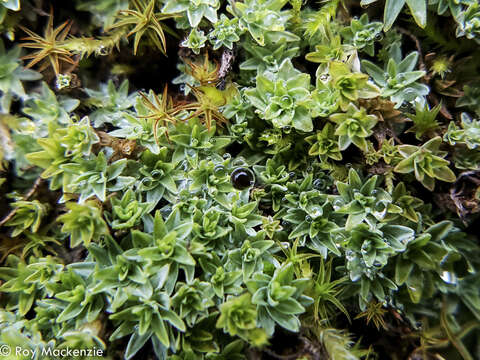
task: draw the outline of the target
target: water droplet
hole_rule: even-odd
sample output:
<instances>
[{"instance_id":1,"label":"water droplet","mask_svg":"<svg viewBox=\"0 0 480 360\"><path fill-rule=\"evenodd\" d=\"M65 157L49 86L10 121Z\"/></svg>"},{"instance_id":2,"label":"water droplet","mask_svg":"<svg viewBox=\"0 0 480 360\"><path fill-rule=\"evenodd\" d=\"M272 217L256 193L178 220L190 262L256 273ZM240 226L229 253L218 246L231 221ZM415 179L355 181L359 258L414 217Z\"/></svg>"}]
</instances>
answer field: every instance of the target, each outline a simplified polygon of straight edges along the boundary
<instances>
[{"instance_id":1,"label":"water droplet","mask_svg":"<svg viewBox=\"0 0 480 360\"><path fill-rule=\"evenodd\" d=\"M354 260L354 252L350 250L347 250L345 253L346 258L349 262L350 261Z\"/></svg>"},{"instance_id":2,"label":"water droplet","mask_svg":"<svg viewBox=\"0 0 480 360\"><path fill-rule=\"evenodd\" d=\"M313 182L313 187L317 189L320 189L321 188L323 184L322 180L318 179L315 179Z\"/></svg>"},{"instance_id":3,"label":"water droplet","mask_svg":"<svg viewBox=\"0 0 480 360\"><path fill-rule=\"evenodd\" d=\"M406 101L412 101L417 97L417 93L414 89L410 88L408 88L404 90L404 97Z\"/></svg>"},{"instance_id":4,"label":"water droplet","mask_svg":"<svg viewBox=\"0 0 480 360\"><path fill-rule=\"evenodd\" d=\"M243 158L235 158L232 162L232 166L237 167L245 167L249 165L244 161L244 159Z\"/></svg>"},{"instance_id":5,"label":"water droplet","mask_svg":"<svg viewBox=\"0 0 480 360\"><path fill-rule=\"evenodd\" d=\"M234 188L238 189L239 190L243 190L254 185L254 175L252 171L246 168L240 167L241 168L236 168L231 174L231 182Z\"/></svg>"},{"instance_id":6,"label":"water droplet","mask_svg":"<svg viewBox=\"0 0 480 360\"><path fill-rule=\"evenodd\" d=\"M226 170L224 166L222 165L216 165L214 168L214 175L218 177L222 177L225 176L226 172Z\"/></svg>"},{"instance_id":7,"label":"water droplet","mask_svg":"<svg viewBox=\"0 0 480 360\"><path fill-rule=\"evenodd\" d=\"M287 134L289 134L291 131L291 127L289 126L285 126L284 128L283 126L283 131Z\"/></svg>"},{"instance_id":8,"label":"water droplet","mask_svg":"<svg viewBox=\"0 0 480 360\"><path fill-rule=\"evenodd\" d=\"M311 222L312 221L312 217L308 215L305 217L305 219L307 222Z\"/></svg>"},{"instance_id":9,"label":"water droplet","mask_svg":"<svg viewBox=\"0 0 480 360\"><path fill-rule=\"evenodd\" d=\"M223 155L223 159L227 159L231 158L231 154L230 153L226 153L224 154Z\"/></svg>"},{"instance_id":10,"label":"water droplet","mask_svg":"<svg viewBox=\"0 0 480 360\"><path fill-rule=\"evenodd\" d=\"M181 92L185 92L186 86L183 84L179 86L180 93Z\"/></svg>"},{"instance_id":11,"label":"water droplet","mask_svg":"<svg viewBox=\"0 0 480 360\"><path fill-rule=\"evenodd\" d=\"M440 277L445 282L451 284L455 284L457 283L457 279L455 275L455 274L452 273L447 271L443 271Z\"/></svg>"},{"instance_id":12,"label":"water droplet","mask_svg":"<svg viewBox=\"0 0 480 360\"><path fill-rule=\"evenodd\" d=\"M10 30L6 32L6 35L9 40L13 42L15 40L15 36L13 31Z\"/></svg>"},{"instance_id":13,"label":"water droplet","mask_svg":"<svg viewBox=\"0 0 480 360\"><path fill-rule=\"evenodd\" d=\"M161 213L163 218L167 218L170 214L172 212L172 208L170 206L166 206L161 209L160 208L160 213Z\"/></svg>"},{"instance_id":14,"label":"water droplet","mask_svg":"<svg viewBox=\"0 0 480 360\"><path fill-rule=\"evenodd\" d=\"M96 54L100 56L105 56L109 54L109 49L102 45L96 50Z\"/></svg>"},{"instance_id":15,"label":"water droplet","mask_svg":"<svg viewBox=\"0 0 480 360\"><path fill-rule=\"evenodd\" d=\"M339 210L342 204L342 201L340 200L335 200L333 204L334 211L335 210Z\"/></svg>"},{"instance_id":16,"label":"water droplet","mask_svg":"<svg viewBox=\"0 0 480 360\"><path fill-rule=\"evenodd\" d=\"M375 36L375 41L381 41L383 38L383 34L379 33L378 32Z\"/></svg>"},{"instance_id":17,"label":"water droplet","mask_svg":"<svg viewBox=\"0 0 480 360\"><path fill-rule=\"evenodd\" d=\"M322 213L321 209L316 209L312 212L311 213L314 218L317 218L322 215L323 211Z\"/></svg>"}]
</instances>

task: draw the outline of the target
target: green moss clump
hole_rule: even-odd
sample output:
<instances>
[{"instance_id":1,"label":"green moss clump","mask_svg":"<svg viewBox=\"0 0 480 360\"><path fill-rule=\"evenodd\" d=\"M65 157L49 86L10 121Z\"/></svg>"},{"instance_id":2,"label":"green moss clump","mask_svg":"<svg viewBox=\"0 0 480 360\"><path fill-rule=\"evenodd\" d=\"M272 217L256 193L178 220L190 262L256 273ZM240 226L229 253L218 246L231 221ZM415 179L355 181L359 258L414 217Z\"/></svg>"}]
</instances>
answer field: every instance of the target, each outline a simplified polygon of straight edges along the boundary
<instances>
[{"instance_id":1,"label":"green moss clump","mask_svg":"<svg viewBox=\"0 0 480 360\"><path fill-rule=\"evenodd\" d=\"M0 137L0 349L47 350L101 350L107 359L227 360L281 358L298 359L474 359L480 347L480 243L476 230L480 214L480 51L480 6L473 0L302 1L298 0L130 0L66 1L0 0Z\"/></svg>"}]
</instances>

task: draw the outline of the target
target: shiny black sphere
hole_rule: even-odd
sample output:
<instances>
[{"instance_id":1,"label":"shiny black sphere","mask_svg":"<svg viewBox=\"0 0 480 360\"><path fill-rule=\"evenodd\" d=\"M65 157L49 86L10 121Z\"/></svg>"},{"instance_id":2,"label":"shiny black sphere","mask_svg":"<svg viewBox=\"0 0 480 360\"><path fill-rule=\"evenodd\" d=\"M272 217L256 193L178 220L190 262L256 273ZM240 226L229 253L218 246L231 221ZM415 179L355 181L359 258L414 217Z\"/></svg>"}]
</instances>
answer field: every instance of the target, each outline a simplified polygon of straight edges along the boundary
<instances>
[{"instance_id":1,"label":"shiny black sphere","mask_svg":"<svg viewBox=\"0 0 480 360\"><path fill-rule=\"evenodd\" d=\"M251 170L250 170L246 168L239 167L241 168L236 168L231 174L231 182L234 188L238 189L239 190L243 190L254 185L254 175Z\"/></svg>"}]
</instances>

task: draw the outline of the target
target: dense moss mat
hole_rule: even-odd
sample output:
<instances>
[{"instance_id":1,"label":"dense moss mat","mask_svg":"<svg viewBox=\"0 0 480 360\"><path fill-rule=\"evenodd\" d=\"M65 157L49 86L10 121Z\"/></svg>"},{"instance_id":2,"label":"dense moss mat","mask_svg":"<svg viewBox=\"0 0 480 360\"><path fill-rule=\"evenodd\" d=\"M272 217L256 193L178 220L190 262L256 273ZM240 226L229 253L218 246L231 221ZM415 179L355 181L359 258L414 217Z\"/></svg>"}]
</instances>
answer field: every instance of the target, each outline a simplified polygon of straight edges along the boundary
<instances>
[{"instance_id":1,"label":"dense moss mat","mask_svg":"<svg viewBox=\"0 0 480 360\"><path fill-rule=\"evenodd\" d=\"M204 360L277 359L476 359L480 353L480 246L478 237L480 185L480 6L476 0L339 0L317 1L287 0L5 0L0 2L0 329L0 356L9 359L79 358Z\"/></svg>"}]
</instances>

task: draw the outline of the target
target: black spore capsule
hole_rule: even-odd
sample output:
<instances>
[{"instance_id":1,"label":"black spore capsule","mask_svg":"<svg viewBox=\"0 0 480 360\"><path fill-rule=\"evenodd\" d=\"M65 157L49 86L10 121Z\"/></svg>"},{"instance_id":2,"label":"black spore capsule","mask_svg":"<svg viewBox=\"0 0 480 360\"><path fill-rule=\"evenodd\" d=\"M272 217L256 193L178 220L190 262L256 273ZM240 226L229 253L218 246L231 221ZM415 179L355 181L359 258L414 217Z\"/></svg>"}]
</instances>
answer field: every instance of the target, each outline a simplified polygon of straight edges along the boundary
<instances>
[{"instance_id":1,"label":"black spore capsule","mask_svg":"<svg viewBox=\"0 0 480 360\"><path fill-rule=\"evenodd\" d=\"M234 170L231 174L231 182L234 188L238 189L239 190L243 190L254 185L254 175L252 171L247 168L239 167Z\"/></svg>"}]
</instances>

